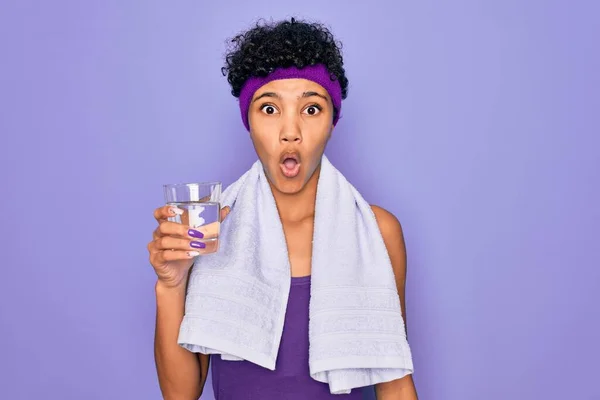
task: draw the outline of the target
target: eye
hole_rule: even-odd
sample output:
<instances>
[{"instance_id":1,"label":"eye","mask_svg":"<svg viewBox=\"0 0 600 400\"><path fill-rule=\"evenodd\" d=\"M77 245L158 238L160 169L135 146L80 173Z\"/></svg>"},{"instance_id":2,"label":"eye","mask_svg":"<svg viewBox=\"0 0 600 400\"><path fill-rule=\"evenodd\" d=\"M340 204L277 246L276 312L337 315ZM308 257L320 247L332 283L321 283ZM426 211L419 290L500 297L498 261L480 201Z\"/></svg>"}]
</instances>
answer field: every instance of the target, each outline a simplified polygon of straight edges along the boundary
<instances>
[{"instance_id":1,"label":"eye","mask_svg":"<svg viewBox=\"0 0 600 400\"><path fill-rule=\"evenodd\" d=\"M303 112L309 115L316 115L320 113L321 111L321 106L317 105L319 104L315 104L307 107Z\"/></svg>"},{"instance_id":2,"label":"eye","mask_svg":"<svg viewBox=\"0 0 600 400\"><path fill-rule=\"evenodd\" d=\"M264 113L269 115L276 114L278 111L274 106L269 104L264 104L266 105L261 106L261 111Z\"/></svg>"}]
</instances>

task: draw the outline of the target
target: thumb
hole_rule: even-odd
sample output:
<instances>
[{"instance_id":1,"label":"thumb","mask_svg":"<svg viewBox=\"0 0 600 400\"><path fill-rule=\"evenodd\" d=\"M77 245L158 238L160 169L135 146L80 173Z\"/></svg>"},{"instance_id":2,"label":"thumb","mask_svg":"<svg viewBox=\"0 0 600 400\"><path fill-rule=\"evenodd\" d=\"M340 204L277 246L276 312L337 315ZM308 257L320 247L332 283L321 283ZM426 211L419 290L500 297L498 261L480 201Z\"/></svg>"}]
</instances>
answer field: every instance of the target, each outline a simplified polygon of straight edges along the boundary
<instances>
[{"instance_id":1,"label":"thumb","mask_svg":"<svg viewBox=\"0 0 600 400\"><path fill-rule=\"evenodd\" d=\"M223 207L220 211L220 217L221 223L226 218L230 211L231 210L229 206L225 206L227 207Z\"/></svg>"}]
</instances>

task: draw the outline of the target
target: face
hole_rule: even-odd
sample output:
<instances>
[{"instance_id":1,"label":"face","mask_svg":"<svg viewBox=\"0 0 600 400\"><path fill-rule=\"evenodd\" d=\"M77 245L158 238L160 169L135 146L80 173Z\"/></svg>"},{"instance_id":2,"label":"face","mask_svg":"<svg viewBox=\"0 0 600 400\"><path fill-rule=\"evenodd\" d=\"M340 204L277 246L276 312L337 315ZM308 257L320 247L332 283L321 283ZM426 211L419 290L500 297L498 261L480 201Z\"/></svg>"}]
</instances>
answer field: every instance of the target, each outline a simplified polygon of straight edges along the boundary
<instances>
[{"instance_id":1,"label":"face","mask_svg":"<svg viewBox=\"0 0 600 400\"><path fill-rule=\"evenodd\" d=\"M305 187L319 166L324 151L333 129L333 105L330 97L325 89L315 82L303 79L283 79L269 82L256 91L249 108L248 115L251 136L256 152L264 167L266 175L274 189L287 194L297 193Z\"/></svg>"}]
</instances>

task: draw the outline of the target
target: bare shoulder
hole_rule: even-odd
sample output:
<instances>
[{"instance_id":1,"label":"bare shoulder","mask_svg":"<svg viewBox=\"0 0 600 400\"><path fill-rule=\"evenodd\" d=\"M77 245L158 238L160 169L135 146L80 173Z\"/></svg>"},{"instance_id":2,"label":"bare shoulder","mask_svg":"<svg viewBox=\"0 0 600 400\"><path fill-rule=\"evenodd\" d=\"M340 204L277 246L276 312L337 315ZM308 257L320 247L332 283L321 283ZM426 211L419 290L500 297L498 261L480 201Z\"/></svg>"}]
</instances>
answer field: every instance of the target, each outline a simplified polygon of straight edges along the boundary
<instances>
[{"instance_id":1,"label":"bare shoulder","mask_svg":"<svg viewBox=\"0 0 600 400\"><path fill-rule=\"evenodd\" d=\"M404 282L406 274L406 250L403 232L400 222L396 216L384 209L374 205L370 205L373 211L383 238L390 259L397 283L399 292L404 302Z\"/></svg>"},{"instance_id":2,"label":"bare shoulder","mask_svg":"<svg viewBox=\"0 0 600 400\"><path fill-rule=\"evenodd\" d=\"M402 309L401 311L404 318L405 327L406 325L405 292L407 265L407 260L406 251L402 227L397 217L388 211L375 205L370 205L373 211L383 238L390 260L394 275Z\"/></svg>"},{"instance_id":3,"label":"bare shoulder","mask_svg":"<svg viewBox=\"0 0 600 400\"><path fill-rule=\"evenodd\" d=\"M395 215L383 208L375 205L371 205L371 209L372 209L378 224L380 230L385 242L387 247L388 242L398 241L403 239L403 235L401 223Z\"/></svg>"}]
</instances>

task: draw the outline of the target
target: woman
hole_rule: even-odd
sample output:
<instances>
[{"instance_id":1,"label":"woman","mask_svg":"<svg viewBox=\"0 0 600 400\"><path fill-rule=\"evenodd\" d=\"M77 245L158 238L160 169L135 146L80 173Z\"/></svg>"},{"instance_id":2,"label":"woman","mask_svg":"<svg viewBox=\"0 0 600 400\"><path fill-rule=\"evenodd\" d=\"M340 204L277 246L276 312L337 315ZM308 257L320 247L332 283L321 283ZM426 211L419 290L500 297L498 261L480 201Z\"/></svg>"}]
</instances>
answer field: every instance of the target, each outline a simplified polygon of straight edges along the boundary
<instances>
[{"instance_id":1,"label":"woman","mask_svg":"<svg viewBox=\"0 0 600 400\"><path fill-rule=\"evenodd\" d=\"M203 244L199 239L211 234L203 229L195 230L166 220L180 211L167 206L156 209L154 215L159 224L148 247L151 263L158 277L156 285L157 315L155 342L155 357L161 390L166 399L196 399L202 394L210 359L213 364L213 383L216 399L316 399L334 398L361 399L360 390L353 390L348 394L331 394L326 384L311 378L309 367L309 324L310 280L312 268L317 189L323 163L325 147L340 116L341 100L347 96L348 81L345 75L340 48L329 31L322 25L291 20L274 24L260 25L234 38L223 71L232 87L232 94L239 98L243 122L249 131L264 175L272 192L287 247L291 280L276 367L270 370L248 361L230 361L218 356L191 352L177 344L183 319L190 270L196 256L202 260ZM371 206L393 274L394 295L400 299L401 313L405 315L404 300L406 268L406 257L401 225L392 214L377 206ZM397 379L374 382L378 400L412 400L417 398L412 378L409 373ZM239 211L234 206L222 208L222 219ZM282 71L284 75L273 77Z\"/></svg>"}]
</instances>

